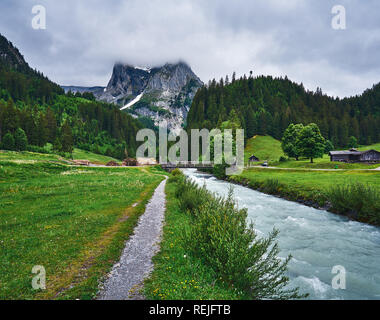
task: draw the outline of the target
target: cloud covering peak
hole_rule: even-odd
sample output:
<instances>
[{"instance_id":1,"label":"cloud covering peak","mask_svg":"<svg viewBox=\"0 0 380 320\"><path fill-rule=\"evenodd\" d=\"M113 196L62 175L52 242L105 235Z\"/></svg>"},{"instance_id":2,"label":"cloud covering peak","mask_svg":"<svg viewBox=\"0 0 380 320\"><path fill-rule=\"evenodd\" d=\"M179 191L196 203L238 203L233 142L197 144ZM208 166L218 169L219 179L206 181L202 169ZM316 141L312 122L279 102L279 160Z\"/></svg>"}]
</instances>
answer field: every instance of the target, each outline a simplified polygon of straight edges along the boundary
<instances>
[{"instance_id":1,"label":"cloud covering peak","mask_svg":"<svg viewBox=\"0 0 380 320\"><path fill-rule=\"evenodd\" d=\"M67 0L63 2L40 0L25 1L3 0L0 4L0 31L19 48L31 66L40 70L56 82L66 85L105 85L110 78L113 64L117 61L140 66L152 66L185 60L204 83L213 78L219 78L236 71L238 76L253 70L255 75L261 74L277 76L287 76L292 80L304 83L305 87L313 91L319 85L327 94L343 96L358 94L380 80L380 2L375 0L362 1L356 0L343 0L338 3L345 6L347 15L347 30L335 30L331 28L332 8L336 1L266 0L244 1L207 0L123 0L104 1L96 0ZM32 7L37 4L45 5L47 13L47 30L35 30L31 27Z\"/></svg>"}]
</instances>

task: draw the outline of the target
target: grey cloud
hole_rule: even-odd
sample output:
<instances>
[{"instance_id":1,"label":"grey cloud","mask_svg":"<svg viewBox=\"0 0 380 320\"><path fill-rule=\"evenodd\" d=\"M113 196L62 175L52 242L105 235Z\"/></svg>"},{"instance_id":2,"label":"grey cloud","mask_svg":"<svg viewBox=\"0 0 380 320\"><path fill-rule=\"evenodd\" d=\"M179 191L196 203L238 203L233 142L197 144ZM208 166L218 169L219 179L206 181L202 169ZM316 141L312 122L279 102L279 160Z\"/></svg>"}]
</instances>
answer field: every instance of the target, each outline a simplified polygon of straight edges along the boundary
<instances>
[{"instance_id":1,"label":"grey cloud","mask_svg":"<svg viewBox=\"0 0 380 320\"><path fill-rule=\"evenodd\" d=\"M347 30L339 31L331 29L331 8L338 3L334 0L317 1L287 0L226 1L222 0L131 0L127 1L69 0L63 2L44 0L3 0L0 5L0 32L4 34L18 47L32 66L42 71L53 80L61 84L90 85L105 85L109 79L114 61L121 61L139 65L156 65L181 59L186 60L205 83L212 78L219 78L236 71L239 76L253 69L255 74L287 75L292 80L304 83L307 88L313 90L318 86L329 94L343 96L361 93L366 88L379 81L380 62L378 58L380 46L380 3L376 1L342 0L338 2L347 9ZM46 5L47 11L47 30L37 31L31 28L31 9L34 4Z\"/></svg>"}]
</instances>

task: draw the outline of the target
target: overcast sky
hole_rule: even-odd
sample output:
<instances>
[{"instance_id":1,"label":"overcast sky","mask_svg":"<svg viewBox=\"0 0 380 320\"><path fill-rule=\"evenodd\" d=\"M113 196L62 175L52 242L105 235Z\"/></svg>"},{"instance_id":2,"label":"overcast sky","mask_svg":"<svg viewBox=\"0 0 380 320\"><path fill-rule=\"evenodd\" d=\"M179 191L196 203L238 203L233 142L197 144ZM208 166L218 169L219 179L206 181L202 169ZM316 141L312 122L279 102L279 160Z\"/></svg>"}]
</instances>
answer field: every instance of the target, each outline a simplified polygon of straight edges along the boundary
<instances>
[{"instance_id":1,"label":"overcast sky","mask_svg":"<svg viewBox=\"0 0 380 320\"><path fill-rule=\"evenodd\" d=\"M252 70L257 75L287 76L292 80L303 83L307 89L315 90L318 85L326 93L340 97L358 94L375 83L380 82L380 1L376 0L304 0L127 0L67 0L63 1L49 0L0 0L0 32L16 45L32 67L37 68L54 81L62 85L105 86L110 78L114 62L119 61L132 64L153 66L182 59L189 63L196 74L205 82L214 77L218 79L235 71L239 76ZM34 30L31 25L33 5L45 5L47 13L47 30ZM331 10L334 5L343 5L346 10L346 30L334 30L331 25L332 16Z\"/></svg>"}]
</instances>

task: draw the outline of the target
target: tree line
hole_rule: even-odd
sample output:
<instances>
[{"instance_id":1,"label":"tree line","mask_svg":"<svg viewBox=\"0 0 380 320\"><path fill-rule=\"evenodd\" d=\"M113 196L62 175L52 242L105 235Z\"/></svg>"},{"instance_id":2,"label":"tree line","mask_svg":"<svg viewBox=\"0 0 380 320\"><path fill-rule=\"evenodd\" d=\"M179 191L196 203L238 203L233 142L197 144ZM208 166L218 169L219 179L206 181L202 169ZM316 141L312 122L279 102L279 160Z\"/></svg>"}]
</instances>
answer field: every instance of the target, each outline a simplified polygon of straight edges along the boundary
<instances>
[{"instance_id":1,"label":"tree line","mask_svg":"<svg viewBox=\"0 0 380 320\"><path fill-rule=\"evenodd\" d=\"M134 156L137 148L135 137L142 125L128 114L119 110L117 106L96 101L92 93L73 93L64 94L64 90L58 85L52 82L41 73L29 67L16 47L4 37L0 35L0 148L19 151L26 150L42 152L48 152L47 143L51 144L54 152L71 153L74 146L96 153L122 159L127 155Z\"/></svg>"},{"instance_id":2,"label":"tree line","mask_svg":"<svg viewBox=\"0 0 380 320\"><path fill-rule=\"evenodd\" d=\"M20 103L14 103L12 99L5 101L0 99L0 148L19 151L26 150L44 152L44 147L47 143L51 143L54 151L64 153L71 153L74 146L96 153L122 159L127 155L134 156L137 146L135 138L138 130L141 128L141 124L127 114L122 112L115 106L74 97L70 98L64 95L56 97L51 105L37 105L31 106ZM19 144L16 139L22 135L25 136L26 143Z\"/></svg>"},{"instance_id":3,"label":"tree line","mask_svg":"<svg viewBox=\"0 0 380 320\"><path fill-rule=\"evenodd\" d=\"M303 85L292 82L287 78L274 78L270 76L253 77L251 72L249 77L244 76L237 80L233 74L231 82L228 77L219 81L213 80L199 90L194 99L187 118L187 128L215 128L225 121L231 118L231 111L237 114L248 139L256 134L263 135L270 135L280 140L287 127L292 123L314 123L318 125L322 135L336 147L345 148L349 145L350 137L354 137L361 144L369 144L380 141L380 83L367 90L362 95L342 99L329 97L318 88L315 92L306 90Z\"/></svg>"}]
</instances>

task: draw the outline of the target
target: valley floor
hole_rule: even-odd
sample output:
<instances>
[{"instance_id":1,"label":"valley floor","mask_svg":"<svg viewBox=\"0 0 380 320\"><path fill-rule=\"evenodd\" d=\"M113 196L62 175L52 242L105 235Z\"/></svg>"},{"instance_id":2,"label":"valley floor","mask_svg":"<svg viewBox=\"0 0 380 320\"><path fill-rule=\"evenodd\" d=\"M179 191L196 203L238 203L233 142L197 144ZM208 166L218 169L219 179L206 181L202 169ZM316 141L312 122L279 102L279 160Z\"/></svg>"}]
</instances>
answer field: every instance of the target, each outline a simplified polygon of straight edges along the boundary
<instances>
[{"instance_id":1,"label":"valley floor","mask_svg":"<svg viewBox=\"0 0 380 320\"><path fill-rule=\"evenodd\" d=\"M36 155L31 159L6 159L3 154L0 159L0 299L90 299L96 296L99 281L119 258L126 241L132 233L140 215L145 211L145 206L158 185L163 179L161 172L154 168L107 168L74 167L45 159L53 156ZM32 290L33 267L39 265L46 269L46 290Z\"/></svg>"}]
</instances>

